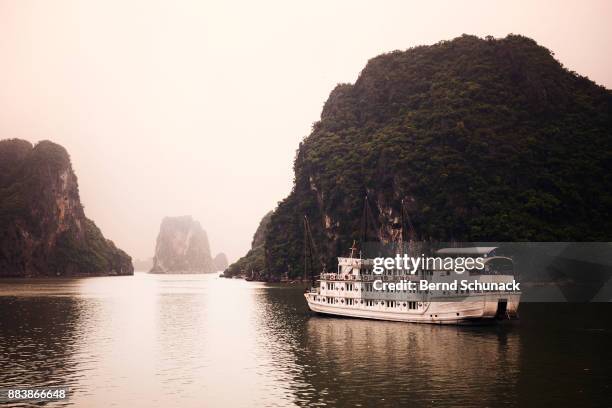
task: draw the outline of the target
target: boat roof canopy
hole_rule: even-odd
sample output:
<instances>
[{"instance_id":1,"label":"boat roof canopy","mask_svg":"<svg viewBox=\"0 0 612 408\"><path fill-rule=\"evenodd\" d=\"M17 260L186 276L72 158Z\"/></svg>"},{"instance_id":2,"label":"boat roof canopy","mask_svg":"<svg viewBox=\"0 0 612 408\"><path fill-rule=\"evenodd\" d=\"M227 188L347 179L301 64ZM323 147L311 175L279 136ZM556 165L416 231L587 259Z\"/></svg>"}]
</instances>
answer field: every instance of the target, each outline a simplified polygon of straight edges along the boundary
<instances>
[{"instance_id":1,"label":"boat roof canopy","mask_svg":"<svg viewBox=\"0 0 612 408\"><path fill-rule=\"evenodd\" d=\"M499 247L464 247L462 248L444 248L436 251L436 255L446 255L450 256L465 255L487 255Z\"/></svg>"}]
</instances>

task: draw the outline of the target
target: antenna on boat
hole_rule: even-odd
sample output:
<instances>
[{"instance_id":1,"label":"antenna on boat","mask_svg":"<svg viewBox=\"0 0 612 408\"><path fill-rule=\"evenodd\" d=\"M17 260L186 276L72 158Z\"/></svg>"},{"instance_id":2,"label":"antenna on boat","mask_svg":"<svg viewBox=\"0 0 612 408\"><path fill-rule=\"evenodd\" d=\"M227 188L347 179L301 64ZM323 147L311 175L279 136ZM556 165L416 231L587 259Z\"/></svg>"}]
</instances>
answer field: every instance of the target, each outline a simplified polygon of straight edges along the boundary
<instances>
[{"instance_id":1,"label":"antenna on boat","mask_svg":"<svg viewBox=\"0 0 612 408\"><path fill-rule=\"evenodd\" d=\"M357 250L356 243L355 239L354 241L353 239L353 244L351 248L350 247L351 252L350 254L350 258L354 258L355 251ZM361 250L360 252L360 259L361 257Z\"/></svg>"}]
</instances>

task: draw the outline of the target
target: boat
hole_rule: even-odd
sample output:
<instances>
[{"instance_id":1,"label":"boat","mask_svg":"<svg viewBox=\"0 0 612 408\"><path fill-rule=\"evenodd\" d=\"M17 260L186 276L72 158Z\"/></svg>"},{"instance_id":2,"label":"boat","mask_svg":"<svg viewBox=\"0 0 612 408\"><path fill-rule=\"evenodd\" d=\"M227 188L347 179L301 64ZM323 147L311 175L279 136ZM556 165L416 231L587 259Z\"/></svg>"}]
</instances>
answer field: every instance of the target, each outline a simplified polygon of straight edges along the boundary
<instances>
[{"instance_id":1,"label":"boat","mask_svg":"<svg viewBox=\"0 0 612 408\"><path fill-rule=\"evenodd\" d=\"M339 257L337 272L321 272L318 277L313 278L313 285L304 294L309 307L313 312L329 315L402 322L438 324L475 324L517 319L521 290L510 290L511 285L516 286L514 264L511 257L497 254L498 247L443 248L435 252L436 256L445 258L482 257L484 268L465 270L462 274L443 268L421 269L410 274L398 269L385 270L382 275L373 273L375 259L364 259L356 255L354 244L349 257ZM421 280L430 283L446 283L446 285L438 285L439 289L420 288ZM483 287L503 288L498 290L482 290ZM401 284L402 290L388 290ZM458 281L465 282L465 290L459 285ZM385 284L386 290L376 290ZM453 282L457 283L456 288L451 290ZM407 289L411 286L416 289Z\"/></svg>"}]
</instances>

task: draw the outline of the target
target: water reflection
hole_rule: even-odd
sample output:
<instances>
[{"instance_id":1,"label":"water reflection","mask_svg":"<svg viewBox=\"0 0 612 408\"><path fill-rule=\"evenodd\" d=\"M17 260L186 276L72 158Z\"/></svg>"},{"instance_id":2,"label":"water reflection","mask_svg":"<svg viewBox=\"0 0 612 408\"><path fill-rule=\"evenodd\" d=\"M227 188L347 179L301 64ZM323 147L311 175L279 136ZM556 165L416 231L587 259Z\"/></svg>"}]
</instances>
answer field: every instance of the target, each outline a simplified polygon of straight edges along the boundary
<instances>
[{"instance_id":1,"label":"water reflection","mask_svg":"<svg viewBox=\"0 0 612 408\"><path fill-rule=\"evenodd\" d=\"M313 397L310 402L350 405L361 404L367 406L395 404L450 406L463 406L473 404L476 399L486 405L496 405L498 398L507 399L515 385L520 349L520 343L517 335L505 332L473 331L448 327L397 324L384 322L338 319L312 318L307 323L307 359L316 358L320 365L312 369L309 376L317 388L326 390L325 394ZM483 389L495 388L496 393L490 397L482 393Z\"/></svg>"},{"instance_id":2,"label":"water reflection","mask_svg":"<svg viewBox=\"0 0 612 408\"><path fill-rule=\"evenodd\" d=\"M557 303L555 304L525 304L521 316L520 332L522 341L521 364L516 398L518 406L565 406L578 407L597 406L608 407L612 406L612 346L612 303Z\"/></svg>"},{"instance_id":3,"label":"water reflection","mask_svg":"<svg viewBox=\"0 0 612 408\"><path fill-rule=\"evenodd\" d=\"M401 404L450 406L475 405L497 405L500 400L511 400L518 378L521 345L519 336L512 326L496 327L464 328L401 324L385 322L312 316L295 301L295 292L279 289L268 291L265 315L266 334L273 340L276 353L290 352L294 355L277 367L290 376L296 404L304 406L380 406ZM495 390L491 395L482 390Z\"/></svg>"},{"instance_id":4,"label":"water reflection","mask_svg":"<svg viewBox=\"0 0 612 408\"><path fill-rule=\"evenodd\" d=\"M69 297L38 298L32 299L17 297L0 297L0 386L6 387L15 386L25 386L33 384L40 386L75 386L78 382L80 375L77 368L79 359L77 350L79 341L77 325L83 306L79 300Z\"/></svg>"},{"instance_id":5,"label":"water reflection","mask_svg":"<svg viewBox=\"0 0 612 408\"><path fill-rule=\"evenodd\" d=\"M317 406L488 406L609 405L612 328L609 305L523 305L520 322L514 325L469 328L446 327L318 317L308 311L299 288L220 279L213 276L173 276L138 274L134 277L94 278L75 280L1 282L0 292L0 385L70 385L74 392L65 405L84 407Z\"/></svg>"}]
</instances>

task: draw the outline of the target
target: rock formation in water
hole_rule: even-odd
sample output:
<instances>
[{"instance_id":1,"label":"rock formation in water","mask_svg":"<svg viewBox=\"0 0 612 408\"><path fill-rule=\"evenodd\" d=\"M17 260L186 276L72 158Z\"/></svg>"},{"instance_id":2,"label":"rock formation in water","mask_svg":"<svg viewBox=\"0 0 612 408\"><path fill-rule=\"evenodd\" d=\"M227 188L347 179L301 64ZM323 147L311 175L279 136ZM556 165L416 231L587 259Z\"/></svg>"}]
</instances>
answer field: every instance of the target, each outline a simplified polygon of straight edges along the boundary
<instances>
[{"instance_id":1,"label":"rock formation in water","mask_svg":"<svg viewBox=\"0 0 612 408\"><path fill-rule=\"evenodd\" d=\"M63 147L49 141L42 141L34 146L25 140L12 139L0 141L0 277L74 276L128 275L133 274L131 258L103 236L93 221L86 218L80 201L77 178L72 169L69 155Z\"/></svg>"},{"instance_id":2,"label":"rock formation in water","mask_svg":"<svg viewBox=\"0 0 612 408\"><path fill-rule=\"evenodd\" d=\"M257 279L261 279L265 277L265 258L264 245L266 232L272 215L272 211L270 211L261 220L252 240L251 248L247 254L231 265L224 271L224 277L231 277L242 274L248 277L252 277Z\"/></svg>"},{"instance_id":3,"label":"rock formation in water","mask_svg":"<svg viewBox=\"0 0 612 408\"><path fill-rule=\"evenodd\" d=\"M346 255L354 239L360 241L364 198L367 192L376 227L370 240L389 240L400 218L401 200L419 239L445 241L609 241L612 237L612 92L563 67L548 49L525 37L513 34L501 39L463 36L450 41L384 54L370 60L354 84L339 84L331 93L311 134L301 143L294 164L295 184L290 195L279 204L270 221L265 240L265 265L270 275L303 275L303 215L308 214L319 250L333 271L336 256Z\"/></svg>"},{"instance_id":4,"label":"rock formation in water","mask_svg":"<svg viewBox=\"0 0 612 408\"><path fill-rule=\"evenodd\" d=\"M223 271L227 268L229 264L228 259L225 253L221 252L216 255L213 260L213 263L215 271Z\"/></svg>"},{"instance_id":5,"label":"rock formation in water","mask_svg":"<svg viewBox=\"0 0 612 408\"><path fill-rule=\"evenodd\" d=\"M162 221L159 234L157 240L151 273L210 273L215 271L211 254L208 238L206 233L199 223L190 216L180 216L178 217L165 217Z\"/></svg>"}]
</instances>

